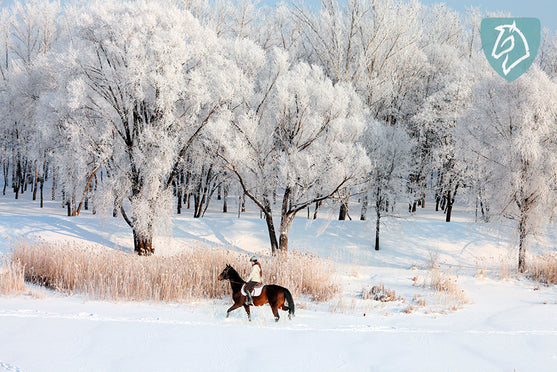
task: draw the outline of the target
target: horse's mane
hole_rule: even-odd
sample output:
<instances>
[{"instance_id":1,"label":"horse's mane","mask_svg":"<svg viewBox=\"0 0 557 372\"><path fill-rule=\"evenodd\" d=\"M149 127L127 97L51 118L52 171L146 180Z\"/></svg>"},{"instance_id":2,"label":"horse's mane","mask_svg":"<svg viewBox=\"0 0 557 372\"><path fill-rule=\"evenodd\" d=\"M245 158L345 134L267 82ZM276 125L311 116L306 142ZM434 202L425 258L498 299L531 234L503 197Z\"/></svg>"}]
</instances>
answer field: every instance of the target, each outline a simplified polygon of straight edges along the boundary
<instances>
[{"instance_id":1,"label":"horse's mane","mask_svg":"<svg viewBox=\"0 0 557 372\"><path fill-rule=\"evenodd\" d=\"M233 280L238 282L243 283L245 282L236 270L231 266L229 266L229 277L233 276L236 278L230 278Z\"/></svg>"}]
</instances>

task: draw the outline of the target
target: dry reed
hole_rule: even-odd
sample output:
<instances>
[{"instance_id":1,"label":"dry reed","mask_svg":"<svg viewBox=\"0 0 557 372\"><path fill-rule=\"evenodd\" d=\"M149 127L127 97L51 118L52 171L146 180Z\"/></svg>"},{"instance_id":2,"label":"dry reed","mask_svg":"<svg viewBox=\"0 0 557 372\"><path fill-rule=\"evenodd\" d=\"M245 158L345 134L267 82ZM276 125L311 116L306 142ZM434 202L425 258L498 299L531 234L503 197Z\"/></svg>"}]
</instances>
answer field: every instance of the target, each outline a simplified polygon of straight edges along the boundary
<instances>
[{"instance_id":1,"label":"dry reed","mask_svg":"<svg viewBox=\"0 0 557 372\"><path fill-rule=\"evenodd\" d=\"M432 289L439 293L446 295L450 300L456 304L461 305L468 302L463 290L457 283L456 279L452 276L448 274L442 272L438 270L432 270L424 286L428 286Z\"/></svg>"},{"instance_id":2,"label":"dry reed","mask_svg":"<svg viewBox=\"0 0 557 372\"><path fill-rule=\"evenodd\" d=\"M140 257L129 253L93 246L77 246L66 243L53 243L42 241L20 241L15 243L13 251L13 261L25 267L25 280L69 294L80 293L89 298L110 300L178 302L194 298L221 298L226 295L230 295L230 285L226 282L218 281L217 277L227 264L234 266L240 274L245 276L249 267L248 256L210 247L190 248L179 255L168 257ZM319 259L312 256L291 253L286 257L261 258L265 283L281 285L288 288L294 296L307 295L316 301L325 301L338 292L339 288L332 283L333 267Z\"/></svg>"},{"instance_id":3,"label":"dry reed","mask_svg":"<svg viewBox=\"0 0 557 372\"><path fill-rule=\"evenodd\" d=\"M548 285L557 284L557 254L553 254L551 255L546 255L534 256L529 259L528 267L527 270L531 278L536 281Z\"/></svg>"},{"instance_id":4,"label":"dry reed","mask_svg":"<svg viewBox=\"0 0 557 372\"><path fill-rule=\"evenodd\" d=\"M21 265L16 262L11 262L5 258L1 258L0 261L0 295L17 294L26 291L26 287L24 281L24 269Z\"/></svg>"}]
</instances>

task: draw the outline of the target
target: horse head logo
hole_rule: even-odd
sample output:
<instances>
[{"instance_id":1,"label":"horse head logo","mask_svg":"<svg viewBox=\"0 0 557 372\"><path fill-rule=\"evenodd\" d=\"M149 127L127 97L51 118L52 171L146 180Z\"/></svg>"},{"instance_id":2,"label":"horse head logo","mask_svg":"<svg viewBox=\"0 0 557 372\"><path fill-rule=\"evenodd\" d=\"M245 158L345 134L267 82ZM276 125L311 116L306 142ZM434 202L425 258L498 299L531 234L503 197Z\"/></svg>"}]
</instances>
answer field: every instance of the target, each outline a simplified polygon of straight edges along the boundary
<instances>
[{"instance_id":1,"label":"horse head logo","mask_svg":"<svg viewBox=\"0 0 557 372\"><path fill-rule=\"evenodd\" d=\"M507 75L515 67L524 60L530 57L529 45L522 31L516 27L516 23L514 21L512 24L502 25L495 27L495 30L499 31L496 42L495 42L491 56L498 60L503 56L505 56L502 65L504 74ZM509 58L515 50L520 50L521 57L509 62Z\"/></svg>"},{"instance_id":2,"label":"horse head logo","mask_svg":"<svg viewBox=\"0 0 557 372\"><path fill-rule=\"evenodd\" d=\"M540 25L539 20L532 18L487 18L482 20L481 29L482 45L486 56L489 62L496 71L502 76L509 81L513 81L525 72L529 67L535 58L539 47L540 35Z\"/></svg>"}]
</instances>

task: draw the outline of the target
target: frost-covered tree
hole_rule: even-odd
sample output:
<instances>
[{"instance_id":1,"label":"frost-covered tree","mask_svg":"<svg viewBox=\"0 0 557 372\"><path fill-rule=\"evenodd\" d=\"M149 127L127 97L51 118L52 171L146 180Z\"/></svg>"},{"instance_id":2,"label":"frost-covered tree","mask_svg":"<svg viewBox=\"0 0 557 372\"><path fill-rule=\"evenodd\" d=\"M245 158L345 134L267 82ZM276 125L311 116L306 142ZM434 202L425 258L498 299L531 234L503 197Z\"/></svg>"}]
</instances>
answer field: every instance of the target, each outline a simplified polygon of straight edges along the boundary
<instances>
[{"instance_id":1,"label":"frost-covered tree","mask_svg":"<svg viewBox=\"0 0 557 372\"><path fill-rule=\"evenodd\" d=\"M557 77L557 32L550 34L548 30L544 30L542 41L538 55L537 61L542 70L544 70L549 76L553 77Z\"/></svg>"},{"instance_id":2,"label":"frost-covered tree","mask_svg":"<svg viewBox=\"0 0 557 372\"><path fill-rule=\"evenodd\" d=\"M189 13L167 2L139 1L101 1L88 3L66 13L71 19L69 32L62 48L52 55L53 67L59 74L58 89L45 99L67 139L66 153L70 153L80 146L79 166L88 168L80 174L90 175L102 166L108 174L100 188L98 200L111 210L116 207L133 231L135 251L142 256L154 253L153 237L158 226L172 209L169 205L172 199L170 187L195 139L207 124L227 111L227 107L237 105L246 84L242 73L230 56L229 46L233 49L234 43L219 40L214 32L203 26Z\"/></svg>"},{"instance_id":3,"label":"frost-covered tree","mask_svg":"<svg viewBox=\"0 0 557 372\"><path fill-rule=\"evenodd\" d=\"M364 122L362 105L354 90L347 84L333 84L319 67L301 63L289 63L286 53L275 51L266 60L260 60L261 68L257 76L253 93L237 111L231 121L230 133L221 136L221 150L219 154L225 166L235 174L245 193L261 210L266 219L272 252L287 251L289 229L297 213L312 204L329 198L361 176L368 163L364 150L356 142L362 131ZM279 190L282 194L278 235L273 219L273 194Z\"/></svg>"},{"instance_id":4,"label":"frost-covered tree","mask_svg":"<svg viewBox=\"0 0 557 372\"><path fill-rule=\"evenodd\" d=\"M24 4L18 2L9 10L3 9L0 24L2 43L2 62L0 69L2 80L1 98L4 114L0 120L4 134L8 140L8 146L14 168L12 174L16 199L20 191L26 190L27 180L33 178L33 201L36 197L38 184L41 190L41 207L42 205L42 189L48 163L49 148L53 145L45 138L37 120L37 106L42 93L50 88L51 78L45 68L45 56L56 40L57 32L56 20L60 10L59 3L44 1L30 1ZM6 171L3 176L8 177Z\"/></svg>"},{"instance_id":5,"label":"frost-covered tree","mask_svg":"<svg viewBox=\"0 0 557 372\"><path fill-rule=\"evenodd\" d=\"M319 12L297 9L295 14L303 25L306 48L309 52L307 58L310 62L322 66L326 74L334 81L352 82L374 119L393 122L402 119L410 109L408 91L420 79L425 57L422 50L424 6L416 2L409 3L396 0L382 0L370 1L353 0L345 2L331 0L323 2L323 8Z\"/></svg>"},{"instance_id":6,"label":"frost-covered tree","mask_svg":"<svg viewBox=\"0 0 557 372\"><path fill-rule=\"evenodd\" d=\"M362 209L362 217L364 217L369 199L374 202L376 217L375 244L375 250L380 250L380 229L381 217L389 212L389 208L394 208L396 201L406 193L406 186L411 164L411 152L414 145L404 129L398 125L390 125L380 122L370 122L361 140L371 161L371 170L366 179L367 189L364 195L364 201Z\"/></svg>"},{"instance_id":7,"label":"frost-covered tree","mask_svg":"<svg viewBox=\"0 0 557 372\"><path fill-rule=\"evenodd\" d=\"M422 50L423 30L425 8L417 2L411 3L394 0L364 1L359 0L343 1L330 0L322 2L322 9L318 12L297 6L293 12L304 34L304 45L302 57L312 63L322 66L327 76L334 82L350 82L356 89L373 119L394 124L398 121L406 122L408 117L414 114L416 109L414 87L424 75L425 56ZM346 213L347 205L345 199L341 205L340 218Z\"/></svg>"},{"instance_id":8,"label":"frost-covered tree","mask_svg":"<svg viewBox=\"0 0 557 372\"><path fill-rule=\"evenodd\" d=\"M488 195L491 210L498 215L515 221L518 235L518 270L523 273L526 268L526 253L529 237L548 222L555 200L555 190L557 170L557 161L555 157L557 141L557 86L536 66L532 66L528 72L511 84L497 76L480 82L474 90L472 103L468 111L459 121L457 133L461 156L470 163L475 162L484 179L485 190Z\"/></svg>"},{"instance_id":9,"label":"frost-covered tree","mask_svg":"<svg viewBox=\"0 0 557 372\"><path fill-rule=\"evenodd\" d=\"M452 130L458 117L467 106L470 94L470 88L474 80L470 66L475 63L470 55L466 31L458 13L441 4L433 6L425 15L423 45L422 50L426 58L422 71L422 77L409 93L415 105L409 124L409 132L416 142L413 154L413 170L408 187L411 194L411 210L415 211L419 201L424 206L428 181L434 190L437 211L441 205L446 214L446 221L450 222L453 203L457 193L463 182L462 168L455 160Z\"/></svg>"}]
</instances>

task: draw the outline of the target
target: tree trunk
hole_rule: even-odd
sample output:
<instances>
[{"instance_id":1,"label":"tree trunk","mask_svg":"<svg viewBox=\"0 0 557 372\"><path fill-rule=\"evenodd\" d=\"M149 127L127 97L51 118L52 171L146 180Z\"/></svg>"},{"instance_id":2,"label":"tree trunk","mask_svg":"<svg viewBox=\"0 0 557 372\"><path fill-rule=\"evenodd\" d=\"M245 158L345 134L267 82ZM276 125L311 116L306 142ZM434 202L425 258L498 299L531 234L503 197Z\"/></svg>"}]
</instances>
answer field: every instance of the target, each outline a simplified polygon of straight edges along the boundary
<instances>
[{"instance_id":1,"label":"tree trunk","mask_svg":"<svg viewBox=\"0 0 557 372\"><path fill-rule=\"evenodd\" d=\"M15 178L15 183L14 187L15 195L15 199L18 199L19 197L20 188L21 188L22 177L21 172L22 174L21 166L21 162L19 159L17 162Z\"/></svg>"},{"instance_id":2,"label":"tree trunk","mask_svg":"<svg viewBox=\"0 0 557 372\"><path fill-rule=\"evenodd\" d=\"M521 214L519 224L519 246L518 267L518 271L523 274L526 270L525 254L526 252L526 239L527 235L526 224L526 213L521 210Z\"/></svg>"},{"instance_id":3,"label":"tree trunk","mask_svg":"<svg viewBox=\"0 0 557 372\"><path fill-rule=\"evenodd\" d=\"M40 208L43 208L44 204L44 198L43 194L44 184L44 179L45 178L41 177L40 182L40 187L39 185L40 191Z\"/></svg>"},{"instance_id":4,"label":"tree trunk","mask_svg":"<svg viewBox=\"0 0 557 372\"><path fill-rule=\"evenodd\" d=\"M280 252L285 253L288 251L288 232L294 216L289 214L288 213L289 206L290 202L290 197L291 191L290 187L287 187L284 192L281 210L281 221L279 233L280 234L279 241L279 246Z\"/></svg>"},{"instance_id":5,"label":"tree trunk","mask_svg":"<svg viewBox=\"0 0 557 372\"><path fill-rule=\"evenodd\" d=\"M287 215L283 215L281 216L280 235L279 244L279 248L281 253L287 253L288 249L288 238L289 230L292 224L294 216L294 214L291 214Z\"/></svg>"},{"instance_id":6,"label":"tree trunk","mask_svg":"<svg viewBox=\"0 0 557 372\"><path fill-rule=\"evenodd\" d=\"M114 197L113 205L113 209L112 214L113 218L119 217L118 216L118 208L119 208L117 199L115 198Z\"/></svg>"},{"instance_id":7,"label":"tree trunk","mask_svg":"<svg viewBox=\"0 0 557 372\"><path fill-rule=\"evenodd\" d=\"M53 201L55 200L56 188L56 178L55 174L53 174L52 179L51 200Z\"/></svg>"},{"instance_id":8,"label":"tree trunk","mask_svg":"<svg viewBox=\"0 0 557 372\"><path fill-rule=\"evenodd\" d=\"M3 195L7 194L6 193L6 190L8 182L9 168L9 158L7 161L3 163L3 172L4 178Z\"/></svg>"},{"instance_id":9,"label":"tree trunk","mask_svg":"<svg viewBox=\"0 0 557 372\"><path fill-rule=\"evenodd\" d=\"M450 188L447 193L446 216L446 222L450 222L451 221L452 211L456 196L458 188L458 182L457 184L454 191L451 196L451 192Z\"/></svg>"},{"instance_id":10,"label":"tree trunk","mask_svg":"<svg viewBox=\"0 0 557 372\"><path fill-rule=\"evenodd\" d=\"M264 213L265 219L267 225L269 237L270 238L271 250L272 255L276 254L279 248L278 242L277 240L276 233L272 216L272 212L270 206L266 206L265 209Z\"/></svg>"},{"instance_id":11,"label":"tree trunk","mask_svg":"<svg viewBox=\"0 0 557 372\"><path fill-rule=\"evenodd\" d=\"M151 256L154 252L153 243L153 239L152 234L148 234L148 237L141 234L134 229L133 231L134 241L134 251L140 256Z\"/></svg>"},{"instance_id":12,"label":"tree trunk","mask_svg":"<svg viewBox=\"0 0 557 372\"><path fill-rule=\"evenodd\" d=\"M364 221L366 218L367 210L369 201L368 198L368 193L366 192L363 197L362 203L360 220Z\"/></svg>"},{"instance_id":13,"label":"tree trunk","mask_svg":"<svg viewBox=\"0 0 557 372\"><path fill-rule=\"evenodd\" d=\"M446 195L443 195L440 202L440 209L444 211L445 211L446 203L447 199L446 201Z\"/></svg>"},{"instance_id":14,"label":"tree trunk","mask_svg":"<svg viewBox=\"0 0 557 372\"><path fill-rule=\"evenodd\" d=\"M181 214L182 204L182 189L183 177L183 173L179 179L178 177L175 183L176 187L177 207L177 214ZM182 182L179 181L181 180Z\"/></svg>"},{"instance_id":15,"label":"tree trunk","mask_svg":"<svg viewBox=\"0 0 557 372\"><path fill-rule=\"evenodd\" d=\"M376 191L375 200L376 200L375 204L376 216L376 230L375 245L375 249L377 252L380 248L379 242L380 228L380 222L382 207L383 202L382 197L381 187L377 187Z\"/></svg>"},{"instance_id":16,"label":"tree trunk","mask_svg":"<svg viewBox=\"0 0 557 372\"><path fill-rule=\"evenodd\" d=\"M320 207L322 202L321 201L317 201L316 203L315 201L315 208L313 216L313 219L316 220L318 216L318 211Z\"/></svg>"},{"instance_id":17,"label":"tree trunk","mask_svg":"<svg viewBox=\"0 0 557 372\"><path fill-rule=\"evenodd\" d=\"M376 226L375 245L375 250L378 251L380 250L379 240L380 232L380 222L381 214L380 209L377 209L376 214Z\"/></svg>"},{"instance_id":18,"label":"tree trunk","mask_svg":"<svg viewBox=\"0 0 557 372\"><path fill-rule=\"evenodd\" d=\"M35 201L36 201L37 195L38 177L38 172L36 169L35 172L33 186L33 191L32 200Z\"/></svg>"},{"instance_id":19,"label":"tree trunk","mask_svg":"<svg viewBox=\"0 0 557 372\"><path fill-rule=\"evenodd\" d=\"M451 192L450 189L447 193L447 197L446 214L446 222L450 222L451 221L452 209L453 205L451 197Z\"/></svg>"},{"instance_id":20,"label":"tree trunk","mask_svg":"<svg viewBox=\"0 0 557 372\"><path fill-rule=\"evenodd\" d=\"M343 201L341 201L341 205L340 207L338 220L346 220L347 215L348 211L347 203L346 203Z\"/></svg>"},{"instance_id":21,"label":"tree trunk","mask_svg":"<svg viewBox=\"0 0 557 372\"><path fill-rule=\"evenodd\" d=\"M24 164L22 168L22 175L21 190L21 194L24 194L27 190L28 181L27 178L27 162L24 162Z\"/></svg>"},{"instance_id":22,"label":"tree trunk","mask_svg":"<svg viewBox=\"0 0 557 372\"><path fill-rule=\"evenodd\" d=\"M223 195L223 213L227 213L228 212L227 197L228 199L229 186L227 185L224 186Z\"/></svg>"}]
</instances>

